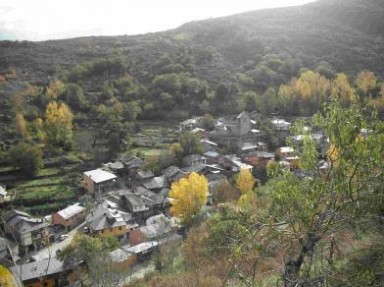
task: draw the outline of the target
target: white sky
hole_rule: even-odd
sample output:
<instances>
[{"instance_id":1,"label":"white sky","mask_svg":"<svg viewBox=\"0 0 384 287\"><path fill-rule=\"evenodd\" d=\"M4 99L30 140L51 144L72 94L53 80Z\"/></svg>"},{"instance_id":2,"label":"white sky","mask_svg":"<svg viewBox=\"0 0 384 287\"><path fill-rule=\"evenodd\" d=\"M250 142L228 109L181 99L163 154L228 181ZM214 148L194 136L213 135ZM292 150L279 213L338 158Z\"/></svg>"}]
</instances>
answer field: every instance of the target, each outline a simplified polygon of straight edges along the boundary
<instances>
[{"instance_id":1,"label":"white sky","mask_svg":"<svg viewBox=\"0 0 384 287\"><path fill-rule=\"evenodd\" d=\"M258 9L299 5L310 2L315 0L0 0L0 39L6 37L16 40L28 40L37 41L41 40L69 38L82 36L115 35L129 35L160 31L175 28L187 22L204 19L225 16Z\"/></svg>"}]
</instances>

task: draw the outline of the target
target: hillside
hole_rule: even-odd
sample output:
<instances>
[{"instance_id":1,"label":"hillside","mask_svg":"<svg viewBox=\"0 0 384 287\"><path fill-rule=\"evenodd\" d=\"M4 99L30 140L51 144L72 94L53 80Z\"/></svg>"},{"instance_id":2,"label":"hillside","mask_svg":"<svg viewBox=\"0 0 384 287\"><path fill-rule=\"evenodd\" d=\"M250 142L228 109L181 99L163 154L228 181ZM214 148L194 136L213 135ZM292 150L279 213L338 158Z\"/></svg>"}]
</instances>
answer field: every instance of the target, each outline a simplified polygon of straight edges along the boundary
<instances>
[{"instance_id":1,"label":"hillside","mask_svg":"<svg viewBox=\"0 0 384 287\"><path fill-rule=\"evenodd\" d=\"M58 65L65 69L73 65L115 54L122 55L132 67L134 74L142 70L150 70L153 62L164 53L172 54L184 52L187 48L195 54L210 53L211 61L196 61L196 75L214 85L225 79L230 80L241 65L246 70L251 70L260 61L260 57L269 54L277 54L285 60L293 61L295 65L313 68L321 61L326 61L332 64L336 70L342 70L354 74L364 68L374 71L383 76L384 49L383 30L384 32L383 5L380 1L340 1L323 0L300 7L263 10L216 19L189 23L171 31L140 36L94 37L42 42L0 42L0 71L14 66L21 79L37 83L45 82L48 75L52 75Z\"/></svg>"}]
</instances>

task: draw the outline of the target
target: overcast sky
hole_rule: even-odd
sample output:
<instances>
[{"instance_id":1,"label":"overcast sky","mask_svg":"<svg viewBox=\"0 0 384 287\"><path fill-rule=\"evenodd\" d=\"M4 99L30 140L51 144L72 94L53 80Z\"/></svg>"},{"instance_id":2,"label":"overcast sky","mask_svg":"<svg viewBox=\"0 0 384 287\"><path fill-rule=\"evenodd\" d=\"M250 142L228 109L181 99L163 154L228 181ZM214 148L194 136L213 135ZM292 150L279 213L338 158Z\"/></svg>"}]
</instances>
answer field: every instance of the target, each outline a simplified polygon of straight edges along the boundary
<instances>
[{"instance_id":1,"label":"overcast sky","mask_svg":"<svg viewBox=\"0 0 384 287\"><path fill-rule=\"evenodd\" d=\"M243 12L266 8L300 5L315 0L0 0L0 39L24 40L41 41L39 40L70 38L82 36L115 35L129 35L160 31L175 28L189 21L225 16Z\"/></svg>"}]
</instances>

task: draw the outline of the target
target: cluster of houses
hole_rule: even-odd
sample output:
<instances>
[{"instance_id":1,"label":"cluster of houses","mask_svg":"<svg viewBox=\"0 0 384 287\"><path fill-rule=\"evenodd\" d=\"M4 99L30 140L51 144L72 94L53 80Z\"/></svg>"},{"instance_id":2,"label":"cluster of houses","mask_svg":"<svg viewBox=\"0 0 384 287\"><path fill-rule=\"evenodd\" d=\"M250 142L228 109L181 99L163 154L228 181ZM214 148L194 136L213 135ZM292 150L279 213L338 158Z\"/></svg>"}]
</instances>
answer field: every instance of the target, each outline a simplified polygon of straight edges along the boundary
<instances>
[{"instance_id":1,"label":"cluster of houses","mask_svg":"<svg viewBox=\"0 0 384 287\"><path fill-rule=\"evenodd\" d=\"M276 160L291 169L298 169L298 158L291 147L281 147L276 151L268 151L267 145L261 141L260 132L257 128L257 123L248 112L243 112L234 117L216 119L213 131L206 131L201 126L198 118L180 122L180 130L199 135L204 150L204 154L191 154L182 159L182 166L169 166L156 176L152 171L144 169L144 160L136 156L126 154L98 169L83 172L83 188L92 200L82 203L76 203L52 214L50 222L14 209L5 215L3 229L7 237L0 239L0 261L4 262L12 256L13 262L19 258L22 264L10 268L26 286L62 286L64 274L70 273L54 255L50 259L51 265L44 268L47 258L43 258L39 261L26 263L22 260L30 253L43 249L57 240L61 234L75 229L93 236L117 238L122 246L110 253L110 262L114 268L126 269L137 263L147 259L157 247L171 240L180 240L180 223L168 213L169 201L168 197L172 183L195 172L206 177L209 183L208 204L212 204L214 200L212 191L216 184L223 182L242 169L266 168L268 162ZM271 122L277 133L289 134L290 122L274 118ZM321 134L311 135L321 143L323 139ZM221 150L234 150L235 154L222 154ZM297 136L294 140L300 142L301 138ZM0 200L4 192L0 189Z\"/></svg>"}]
</instances>

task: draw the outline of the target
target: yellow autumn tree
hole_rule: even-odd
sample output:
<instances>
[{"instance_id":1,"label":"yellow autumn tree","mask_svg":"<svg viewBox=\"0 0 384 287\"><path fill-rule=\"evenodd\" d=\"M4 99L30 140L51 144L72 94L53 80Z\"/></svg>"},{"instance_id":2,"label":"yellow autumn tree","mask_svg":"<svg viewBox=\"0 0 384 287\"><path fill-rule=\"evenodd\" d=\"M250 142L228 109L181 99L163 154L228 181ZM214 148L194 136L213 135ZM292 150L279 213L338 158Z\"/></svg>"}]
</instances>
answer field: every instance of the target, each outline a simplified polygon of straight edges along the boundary
<instances>
[{"instance_id":1,"label":"yellow autumn tree","mask_svg":"<svg viewBox=\"0 0 384 287\"><path fill-rule=\"evenodd\" d=\"M28 124L23 115L24 114L18 113L17 113L15 118L15 122L16 128L19 133L23 139L27 139L30 137L28 129Z\"/></svg>"},{"instance_id":2,"label":"yellow autumn tree","mask_svg":"<svg viewBox=\"0 0 384 287\"><path fill-rule=\"evenodd\" d=\"M342 73L337 73L336 77L332 83L332 95L334 98L339 100L342 104L346 105L352 103L354 104L358 102L358 97L354 89L351 85L346 74Z\"/></svg>"},{"instance_id":3,"label":"yellow autumn tree","mask_svg":"<svg viewBox=\"0 0 384 287\"><path fill-rule=\"evenodd\" d=\"M53 100L57 98L64 90L65 86L61 81L57 80L51 82L50 85L49 85L46 90L46 95L49 99Z\"/></svg>"},{"instance_id":4,"label":"yellow autumn tree","mask_svg":"<svg viewBox=\"0 0 384 287\"><path fill-rule=\"evenodd\" d=\"M238 204L241 208L245 208L250 205L254 204L256 201L256 195L253 191L254 183L255 185L255 180L251 172L247 169L241 169L239 173L236 176L236 180L235 184L242 194L238 200Z\"/></svg>"},{"instance_id":5,"label":"yellow autumn tree","mask_svg":"<svg viewBox=\"0 0 384 287\"><path fill-rule=\"evenodd\" d=\"M15 287L17 286L14 278L10 271L7 268L0 264L0 286L5 287Z\"/></svg>"},{"instance_id":6,"label":"yellow autumn tree","mask_svg":"<svg viewBox=\"0 0 384 287\"><path fill-rule=\"evenodd\" d=\"M45 115L44 129L46 134L46 139L47 143L53 146L67 148L71 147L72 141L72 125L73 115L70 109L66 104L53 101L48 104L46 108Z\"/></svg>"},{"instance_id":7,"label":"yellow autumn tree","mask_svg":"<svg viewBox=\"0 0 384 287\"><path fill-rule=\"evenodd\" d=\"M239 173L236 176L236 187L240 190L242 194L244 194L250 191L252 191L253 188L255 183L255 180L251 172L247 169L241 169Z\"/></svg>"},{"instance_id":8,"label":"yellow autumn tree","mask_svg":"<svg viewBox=\"0 0 384 287\"><path fill-rule=\"evenodd\" d=\"M357 76L355 82L359 90L362 92L364 96L368 96L370 92L376 88L377 83L377 79L374 73L370 71L364 70L365 71L361 71Z\"/></svg>"},{"instance_id":9,"label":"yellow autumn tree","mask_svg":"<svg viewBox=\"0 0 384 287\"><path fill-rule=\"evenodd\" d=\"M175 216L180 217L183 223L187 226L191 224L195 216L207 202L208 194L208 182L206 178L202 175L192 172L187 178L183 178L178 181L173 183L170 190L169 196L171 200L171 214Z\"/></svg>"}]
</instances>

